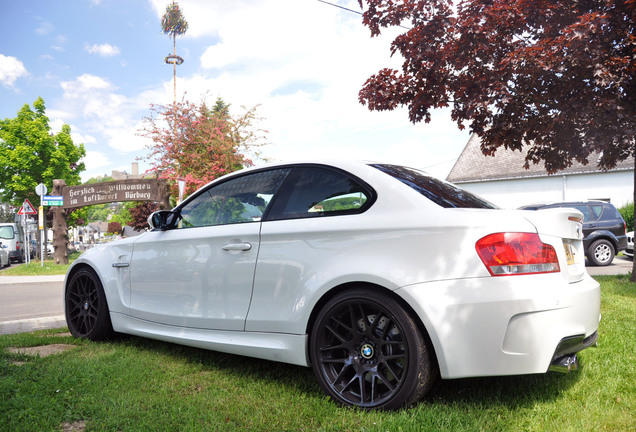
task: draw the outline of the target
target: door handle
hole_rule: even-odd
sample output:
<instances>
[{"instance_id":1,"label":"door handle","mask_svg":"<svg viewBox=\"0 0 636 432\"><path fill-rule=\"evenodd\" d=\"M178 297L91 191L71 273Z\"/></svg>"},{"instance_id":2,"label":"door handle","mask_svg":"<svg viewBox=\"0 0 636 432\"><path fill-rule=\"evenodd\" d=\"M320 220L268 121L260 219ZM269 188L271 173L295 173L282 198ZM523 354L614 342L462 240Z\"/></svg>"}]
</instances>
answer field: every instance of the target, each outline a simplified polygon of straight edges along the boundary
<instances>
[{"instance_id":1,"label":"door handle","mask_svg":"<svg viewBox=\"0 0 636 432\"><path fill-rule=\"evenodd\" d=\"M244 242L246 243L232 243L224 245L222 249L226 251L247 251L251 249L252 245L250 243Z\"/></svg>"}]
</instances>

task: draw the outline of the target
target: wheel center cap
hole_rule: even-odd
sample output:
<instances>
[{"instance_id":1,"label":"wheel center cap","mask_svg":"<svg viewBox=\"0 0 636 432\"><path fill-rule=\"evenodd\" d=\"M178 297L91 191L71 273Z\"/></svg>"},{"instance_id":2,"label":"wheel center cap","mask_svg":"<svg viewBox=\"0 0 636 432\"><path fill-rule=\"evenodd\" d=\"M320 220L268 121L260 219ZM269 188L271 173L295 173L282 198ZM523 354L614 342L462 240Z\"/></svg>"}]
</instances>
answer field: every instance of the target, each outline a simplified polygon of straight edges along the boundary
<instances>
[{"instance_id":1,"label":"wheel center cap","mask_svg":"<svg viewBox=\"0 0 636 432\"><path fill-rule=\"evenodd\" d=\"M88 310L89 308L89 303L90 302L86 301L83 306L84 311L85 310Z\"/></svg>"},{"instance_id":2,"label":"wheel center cap","mask_svg":"<svg viewBox=\"0 0 636 432\"><path fill-rule=\"evenodd\" d=\"M361 356L365 359L371 359L374 355L374 351L373 346L367 343L365 343L361 348L360 353L361 351Z\"/></svg>"}]
</instances>

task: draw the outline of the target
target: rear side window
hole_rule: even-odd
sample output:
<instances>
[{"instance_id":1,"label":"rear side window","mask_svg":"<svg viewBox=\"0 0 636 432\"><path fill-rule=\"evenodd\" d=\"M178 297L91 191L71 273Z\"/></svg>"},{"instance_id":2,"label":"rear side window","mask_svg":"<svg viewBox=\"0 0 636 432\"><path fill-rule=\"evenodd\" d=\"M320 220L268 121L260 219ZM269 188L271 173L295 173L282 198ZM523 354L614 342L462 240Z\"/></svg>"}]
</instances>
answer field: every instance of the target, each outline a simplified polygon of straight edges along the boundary
<instances>
[{"instance_id":1,"label":"rear side window","mask_svg":"<svg viewBox=\"0 0 636 432\"><path fill-rule=\"evenodd\" d=\"M372 166L399 180L430 200L444 208L473 208L494 209L499 207L481 198L450 183L439 180L421 171L401 166L380 164L373 164Z\"/></svg>"},{"instance_id":2,"label":"rear side window","mask_svg":"<svg viewBox=\"0 0 636 432\"><path fill-rule=\"evenodd\" d=\"M1 226L0 229L0 238L5 239L13 239L15 235L14 231L12 226Z\"/></svg>"},{"instance_id":3,"label":"rear side window","mask_svg":"<svg viewBox=\"0 0 636 432\"><path fill-rule=\"evenodd\" d=\"M603 208L602 217L601 215L601 220L609 220L622 219L622 217L618 211L614 206L610 205L604 205Z\"/></svg>"},{"instance_id":4,"label":"rear side window","mask_svg":"<svg viewBox=\"0 0 636 432\"><path fill-rule=\"evenodd\" d=\"M371 204L373 192L366 184L339 171L321 167L308 166L296 168L288 179L280 193L280 197L275 201L268 219L273 220L315 217L334 215L354 214L362 212Z\"/></svg>"}]
</instances>

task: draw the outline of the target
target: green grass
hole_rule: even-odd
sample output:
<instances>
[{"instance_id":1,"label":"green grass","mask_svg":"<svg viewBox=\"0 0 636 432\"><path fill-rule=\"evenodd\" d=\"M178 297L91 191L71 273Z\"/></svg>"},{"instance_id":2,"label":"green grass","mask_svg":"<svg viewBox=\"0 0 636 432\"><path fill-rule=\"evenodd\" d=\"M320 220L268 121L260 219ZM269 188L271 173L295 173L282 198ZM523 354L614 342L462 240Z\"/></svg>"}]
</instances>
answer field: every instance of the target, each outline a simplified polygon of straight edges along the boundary
<instances>
[{"instance_id":1,"label":"green grass","mask_svg":"<svg viewBox=\"0 0 636 432\"><path fill-rule=\"evenodd\" d=\"M39 259L26 264L18 265L12 265L12 267L7 268L0 273L0 277L5 276L26 276L49 275L64 275L73 261L81 254L79 252L75 252L69 255L69 264L55 264L54 260L50 259L45 259L43 265Z\"/></svg>"},{"instance_id":2,"label":"green grass","mask_svg":"<svg viewBox=\"0 0 636 432\"><path fill-rule=\"evenodd\" d=\"M339 407L327 399L319 387L310 369L191 348L134 337L124 337L108 343L94 343L65 336L62 329L25 334L0 336L0 431L20 431L61 430L64 423L83 421L89 431L231 431L235 430L274 431L615 431L636 431L636 284L630 283L627 276L597 277L602 285L602 319L598 348L590 348L580 353L581 369L568 375L554 373L527 376L439 381L423 401L413 407L395 412L367 412ZM7 347L23 347L55 343L74 344L76 349L43 358L8 353Z\"/></svg>"}]
</instances>

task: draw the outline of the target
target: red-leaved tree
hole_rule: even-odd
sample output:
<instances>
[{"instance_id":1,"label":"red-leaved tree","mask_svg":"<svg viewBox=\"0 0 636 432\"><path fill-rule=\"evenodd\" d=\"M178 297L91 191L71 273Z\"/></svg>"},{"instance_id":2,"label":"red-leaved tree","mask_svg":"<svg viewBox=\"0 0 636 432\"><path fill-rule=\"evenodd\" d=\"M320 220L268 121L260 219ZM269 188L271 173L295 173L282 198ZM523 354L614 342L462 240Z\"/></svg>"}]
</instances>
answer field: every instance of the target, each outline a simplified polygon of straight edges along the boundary
<instances>
[{"instance_id":1,"label":"red-leaved tree","mask_svg":"<svg viewBox=\"0 0 636 432\"><path fill-rule=\"evenodd\" d=\"M401 70L386 68L369 78L359 93L360 101L373 110L391 110L399 106L407 106L411 122L431 121L431 109L450 106L452 119L462 128L466 125L480 137L482 153L492 156L499 147L515 150L528 150L525 165L543 162L549 174L570 166L573 160L586 164L592 155L598 158L598 167L607 169L635 154L636 117L636 33L634 22L636 15L636 0L587 0L565 1L539 0L359 0L360 6L367 5L363 20L375 37L385 27L401 25L411 27L392 42L392 52L401 54L403 61Z\"/></svg>"},{"instance_id":2,"label":"red-leaved tree","mask_svg":"<svg viewBox=\"0 0 636 432\"><path fill-rule=\"evenodd\" d=\"M159 208L158 203L148 202L140 202L135 206L130 208L129 211L132 221L129 225L133 227L136 231L143 231L150 227L149 226L147 221L150 215Z\"/></svg>"},{"instance_id":3,"label":"red-leaved tree","mask_svg":"<svg viewBox=\"0 0 636 432\"><path fill-rule=\"evenodd\" d=\"M150 171L155 172L161 178L167 179L173 196L178 194L177 179L182 178L186 180L186 196L205 184L223 175L252 165L252 160L247 155L259 156L259 148L266 143L266 131L256 128L255 124L258 120L255 107L236 117L230 115L228 106L220 98L211 109L203 102L196 104L186 101L167 106L151 105L152 116L144 119L145 125L139 134L153 139L148 159L152 165Z\"/></svg>"},{"instance_id":4,"label":"red-leaved tree","mask_svg":"<svg viewBox=\"0 0 636 432\"><path fill-rule=\"evenodd\" d=\"M111 234L121 234L122 230L122 225L118 222L109 222L108 225L107 232Z\"/></svg>"}]
</instances>

